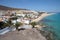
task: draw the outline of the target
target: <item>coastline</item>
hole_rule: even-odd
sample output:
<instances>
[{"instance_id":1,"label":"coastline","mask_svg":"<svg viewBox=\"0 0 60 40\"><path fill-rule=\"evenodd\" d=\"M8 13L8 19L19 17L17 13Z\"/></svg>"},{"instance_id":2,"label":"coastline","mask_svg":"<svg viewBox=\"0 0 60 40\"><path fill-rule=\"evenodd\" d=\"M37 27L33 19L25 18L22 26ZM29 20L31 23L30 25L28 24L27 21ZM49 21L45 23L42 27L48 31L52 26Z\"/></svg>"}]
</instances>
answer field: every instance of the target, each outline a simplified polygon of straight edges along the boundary
<instances>
[{"instance_id":1,"label":"coastline","mask_svg":"<svg viewBox=\"0 0 60 40\"><path fill-rule=\"evenodd\" d=\"M13 32L9 32L9 34L5 34L5 35L3 35L4 37L5 35L9 35L9 36L6 36L6 38L5 37L3 38L3 40L8 38L11 39L11 40L15 38L15 35L17 35L16 37L18 37L18 36L21 37L21 38L17 38L17 39L21 39L22 38L23 39L22 36L25 36L25 35L27 36L26 34L24 34L25 33L28 31L26 30L26 32L22 31L24 35L20 36L19 35L21 35L21 30L20 33L18 35L15 33L16 31ZM33 23L35 21L35 22L41 21L43 18L52 15L52 14L47 14L47 13L44 13L38 17L39 17L36 19L35 20L32 20ZM37 31L37 32L34 32L37 33L38 35L41 35L36 37L40 37L41 40L47 40L47 38L44 36L44 34L42 34L43 31L40 30L39 32ZM31 31L31 33L32 33L33 29L32 30L30 30L28 32L30 32ZM28 33L29 37L28 38L32 39L30 38L30 35ZM13 35L13 38L11 34L15 34ZM31 34L32 35L35 33ZM35 29L34 31L36 31ZM10 38L11 36L12 38ZM42 25L41 28L42 28ZM34 37L35 40L35 37ZM45 33L45 31L44 32ZM1 39L2 40L2 38ZM25 37L24 38L25 38ZM27 38L26 39L27 39Z\"/></svg>"},{"instance_id":2,"label":"coastline","mask_svg":"<svg viewBox=\"0 0 60 40\"><path fill-rule=\"evenodd\" d=\"M40 21L44 18L48 16L52 15L54 14L50 14L44 13L43 14L38 17L38 18L31 21L32 22L36 22Z\"/></svg>"}]
</instances>

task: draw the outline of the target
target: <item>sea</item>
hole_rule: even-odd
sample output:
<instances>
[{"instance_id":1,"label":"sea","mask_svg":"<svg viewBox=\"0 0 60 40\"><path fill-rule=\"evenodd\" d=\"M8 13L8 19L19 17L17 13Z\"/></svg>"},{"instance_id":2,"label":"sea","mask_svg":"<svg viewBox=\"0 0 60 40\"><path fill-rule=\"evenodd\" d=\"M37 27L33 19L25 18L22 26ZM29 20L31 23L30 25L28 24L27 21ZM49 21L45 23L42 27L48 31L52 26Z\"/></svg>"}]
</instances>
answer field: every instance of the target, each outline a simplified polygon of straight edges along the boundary
<instances>
[{"instance_id":1,"label":"sea","mask_svg":"<svg viewBox=\"0 0 60 40\"><path fill-rule=\"evenodd\" d=\"M55 36L55 40L60 40L60 12L56 12L58 13L55 13L52 15L45 17L43 20L44 23L51 27L50 30L54 31L56 38ZM48 27L47 29L49 29Z\"/></svg>"}]
</instances>

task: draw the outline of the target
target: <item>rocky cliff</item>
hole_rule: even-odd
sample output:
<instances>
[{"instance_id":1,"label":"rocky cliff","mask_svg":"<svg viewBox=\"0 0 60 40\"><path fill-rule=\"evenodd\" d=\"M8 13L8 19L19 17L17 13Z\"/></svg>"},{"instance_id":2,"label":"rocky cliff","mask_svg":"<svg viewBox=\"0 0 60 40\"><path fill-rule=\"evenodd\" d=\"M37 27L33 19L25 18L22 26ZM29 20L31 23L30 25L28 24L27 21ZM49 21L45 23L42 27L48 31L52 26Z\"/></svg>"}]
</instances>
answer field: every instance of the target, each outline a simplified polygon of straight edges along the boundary
<instances>
[{"instance_id":1,"label":"rocky cliff","mask_svg":"<svg viewBox=\"0 0 60 40\"><path fill-rule=\"evenodd\" d=\"M43 36L42 36L40 32L34 28L33 29L29 29L18 31L20 32L16 31L10 32L4 35L0 36L0 40L45 40L47 39Z\"/></svg>"}]
</instances>

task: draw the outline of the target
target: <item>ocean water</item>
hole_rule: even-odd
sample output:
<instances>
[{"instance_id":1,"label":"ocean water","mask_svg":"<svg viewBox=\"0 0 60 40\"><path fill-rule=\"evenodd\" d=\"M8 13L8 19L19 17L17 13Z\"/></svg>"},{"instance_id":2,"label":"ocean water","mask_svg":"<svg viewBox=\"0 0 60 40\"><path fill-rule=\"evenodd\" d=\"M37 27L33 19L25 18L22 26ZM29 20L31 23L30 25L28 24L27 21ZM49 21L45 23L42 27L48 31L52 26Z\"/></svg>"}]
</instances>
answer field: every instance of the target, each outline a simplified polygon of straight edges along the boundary
<instances>
[{"instance_id":1,"label":"ocean water","mask_svg":"<svg viewBox=\"0 0 60 40\"><path fill-rule=\"evenodd\" d=\"M53 27L49 29L55 32L54 33L56 34L56 36L55 40L60 40L60 13L56 13L50 16L45 17L43 20L45 20L44 23L47 24L47 25Z\"/></svg>"}]
</instances>

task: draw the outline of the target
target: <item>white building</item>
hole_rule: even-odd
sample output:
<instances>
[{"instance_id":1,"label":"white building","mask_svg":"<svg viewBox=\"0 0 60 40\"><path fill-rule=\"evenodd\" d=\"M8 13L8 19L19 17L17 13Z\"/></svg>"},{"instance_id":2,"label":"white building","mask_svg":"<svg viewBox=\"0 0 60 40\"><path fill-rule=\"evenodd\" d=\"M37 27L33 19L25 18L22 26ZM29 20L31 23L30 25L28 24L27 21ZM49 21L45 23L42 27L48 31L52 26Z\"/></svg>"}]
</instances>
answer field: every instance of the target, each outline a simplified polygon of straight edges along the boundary
<instances>
[{"instance_id":1,"label":"white building","mask_svg":"<svg viewBox=\"0 0 60 40\"><path fill-rule=\"evenodd\" d=\"M16 24L17 20L12 20L12 23L15 24Z\"/></svg>"},{"instance_id":2,"label":"white building","mask_svg":"<svg viewBox=\"0 0 60 40\"><path fill-rule=\"evenodd\" d=\"M6 14L6 11L2 10L0 10L0 15L2 15Z\"/></svg>"},{"instance_id":3,"label":"white building","mask_svg":"<svg viewBox=\"0 0 60 40\"><path fill-rule=\"evenodd\" d=\"M16 16L20 16L25 17L25 14L18 14L20 13L16 14Z\"/></svg>"},{"instance_id":4,"label":"white building","mask_svg":"<svg viewBox=\"0 0 60 40\"><path fill-rule=\"evenodd\" d=\"M25 24L29 24L29 20L23 20Z\"/></svg>"},{"instance_id":5,"label":"white building","mask_svg":"<svg viewBox=\"0 0 60 40\"><path fill-rule=\"evenodd\" d=\"M17 22L21 22L21 19L17 19Z\"/></svg>"},{"instance_id":6,"label":"white building","mask_svg":"<svg viewBox=\"0 0 60 40\"><path fill-rule=\"evenodd\" d=\"M26 29L32 29L32 25L23 25L17 28L19 29L23 28Z\"/></svg>"}]
</instances>

